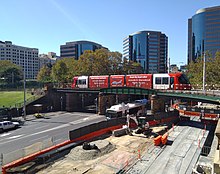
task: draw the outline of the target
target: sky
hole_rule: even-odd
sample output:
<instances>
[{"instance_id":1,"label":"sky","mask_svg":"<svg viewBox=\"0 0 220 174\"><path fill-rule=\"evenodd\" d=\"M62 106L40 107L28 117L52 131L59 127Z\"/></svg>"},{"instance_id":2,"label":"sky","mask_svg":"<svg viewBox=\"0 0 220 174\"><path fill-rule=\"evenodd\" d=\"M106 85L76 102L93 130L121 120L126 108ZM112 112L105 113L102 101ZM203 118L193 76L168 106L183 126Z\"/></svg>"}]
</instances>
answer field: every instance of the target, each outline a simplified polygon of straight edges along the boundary
<instances>
[{"instance_id":1,"label":"sky","mask_svg":"<svg viewBox=\"0 0 220 174\"><path fill-rule=\"evenodd\" d=\"M70 41L86 40L95 42L100 44L112 51L118 51L123 53L123 39L134 32L145 30L160 31L168 36L168 55L172 64L182 65L187 63L188 18L190 18L200 9L220 5L220 0L9 0L0 0L0 14L1 18L0 25L0 41L12 41L13 44L23 46L34 48L38 48L40 54L50 52L54 52L60 55L60 46Z\"/></svg>"}]
</instances>

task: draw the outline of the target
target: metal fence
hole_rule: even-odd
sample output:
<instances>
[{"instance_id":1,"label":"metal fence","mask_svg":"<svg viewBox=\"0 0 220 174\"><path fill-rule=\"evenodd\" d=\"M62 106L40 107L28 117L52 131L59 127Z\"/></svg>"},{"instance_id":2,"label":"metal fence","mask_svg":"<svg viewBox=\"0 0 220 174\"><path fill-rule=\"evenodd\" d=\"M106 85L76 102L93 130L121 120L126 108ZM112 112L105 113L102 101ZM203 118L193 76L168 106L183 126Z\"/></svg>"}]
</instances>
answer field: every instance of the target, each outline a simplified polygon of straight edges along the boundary
<instances>
[{"instance_id":1,"label":"metal fence","mask_svg":"<svg viewBox=\"0 0 220 174\"><path fill-rule=\"evenodd\" d=\"M201 150L201 155L205 156L209 156L208 155L211 149L211 147L207 146L203 146Z\"/></svg>"}]
</instances>

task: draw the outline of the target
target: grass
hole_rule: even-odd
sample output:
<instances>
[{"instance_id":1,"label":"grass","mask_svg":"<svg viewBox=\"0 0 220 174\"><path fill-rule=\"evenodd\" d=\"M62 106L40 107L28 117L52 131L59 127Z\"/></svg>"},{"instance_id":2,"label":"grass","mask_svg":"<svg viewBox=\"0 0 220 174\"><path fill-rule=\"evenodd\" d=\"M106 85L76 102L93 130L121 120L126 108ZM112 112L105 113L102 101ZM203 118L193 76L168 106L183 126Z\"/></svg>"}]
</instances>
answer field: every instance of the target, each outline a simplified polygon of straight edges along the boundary
<instances>
[{"instance_id":1,"label":"grass","mask_svg":"<svg viewBox=\"0 0 220 174\"><path fill-rule=\"evenodd\" d=\"M22 103L24 100L24 92L22 91L0 91L0 108L4 106L5 107L13 107L16 105L14 104ZM34 96L29 93L26 93L26 100L27 100L32 97Z\"/></svg>"}]
</instances>

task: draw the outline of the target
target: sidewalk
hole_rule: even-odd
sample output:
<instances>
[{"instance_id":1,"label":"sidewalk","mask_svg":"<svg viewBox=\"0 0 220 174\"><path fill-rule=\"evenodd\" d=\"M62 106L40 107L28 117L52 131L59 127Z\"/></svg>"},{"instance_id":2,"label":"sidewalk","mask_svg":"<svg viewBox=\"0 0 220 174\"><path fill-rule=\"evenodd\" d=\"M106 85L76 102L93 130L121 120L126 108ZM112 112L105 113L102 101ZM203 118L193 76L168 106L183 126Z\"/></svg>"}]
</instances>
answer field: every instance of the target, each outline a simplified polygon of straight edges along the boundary
<instances>
[{"instance_id":1,"label":"sidewalk","mask_svg":"<svg viewBox=\"0 0 220 174\"><path fill-rule=\"evenodd\" d=\"M26 119L24 121L24 117L22 116L18 117L14 117L13 116L12 121L17 121L21 123L25 122L25 121L29 121L38 119L40 118L37 118L33 115L35 114L28 114L30 115L26 115ZM52 116L60 115L66 112L61 111L58 111L56 112L52 112L42 113L43 117L41 117L47 119L50 118Z\"/></svg>"}]
</instances>

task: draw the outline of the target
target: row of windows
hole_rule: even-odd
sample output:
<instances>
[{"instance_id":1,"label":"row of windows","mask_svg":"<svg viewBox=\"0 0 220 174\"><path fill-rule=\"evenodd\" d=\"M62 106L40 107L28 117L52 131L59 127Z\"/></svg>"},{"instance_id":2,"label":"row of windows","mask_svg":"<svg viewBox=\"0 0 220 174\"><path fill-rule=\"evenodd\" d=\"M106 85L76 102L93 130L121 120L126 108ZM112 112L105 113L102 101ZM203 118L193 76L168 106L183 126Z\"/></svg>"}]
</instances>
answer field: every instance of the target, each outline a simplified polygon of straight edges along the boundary
<instances>
[{"instance_id":1,"label":"row of windows","mask_svg":"<svg viewBox=\"0 0 220 174\"><path fill-rule=\"evenodd\" d=\"M152 48L158 48L160 46L156 45L150 45L147 47Z\"/></svg>"},{"instance_id":2,"label":"row of windows","mask_svg":"<svg viewBox=\"0 0 220 174\"><path fill-rule=\"evenodd\" d=\"M156 59L149 59L149 63L157 63L159 61Z\"/></svg>"},{"instance_id":3,"label":"row of windows","mask_svg":"<svg viewBox=\"0 0 220 174\"><path fill-rule=\"evenodd\" d=\"M61 50L61 54L64 53L76 53L72 50Z\"/></svg>"},{"instance_id":4,"label":"row of windows","mask_svg":"<svg viewBox=\"0 0 220 174\"><path fill-rule=\"evenodd\" d=\"M155 80L155 84L164 84L168 85L169 83L169 78L167 77L156 77ZM172 78L170 78L170 84L173 84L174 83L174 79Z\"/></svg>"}]
</instances>

